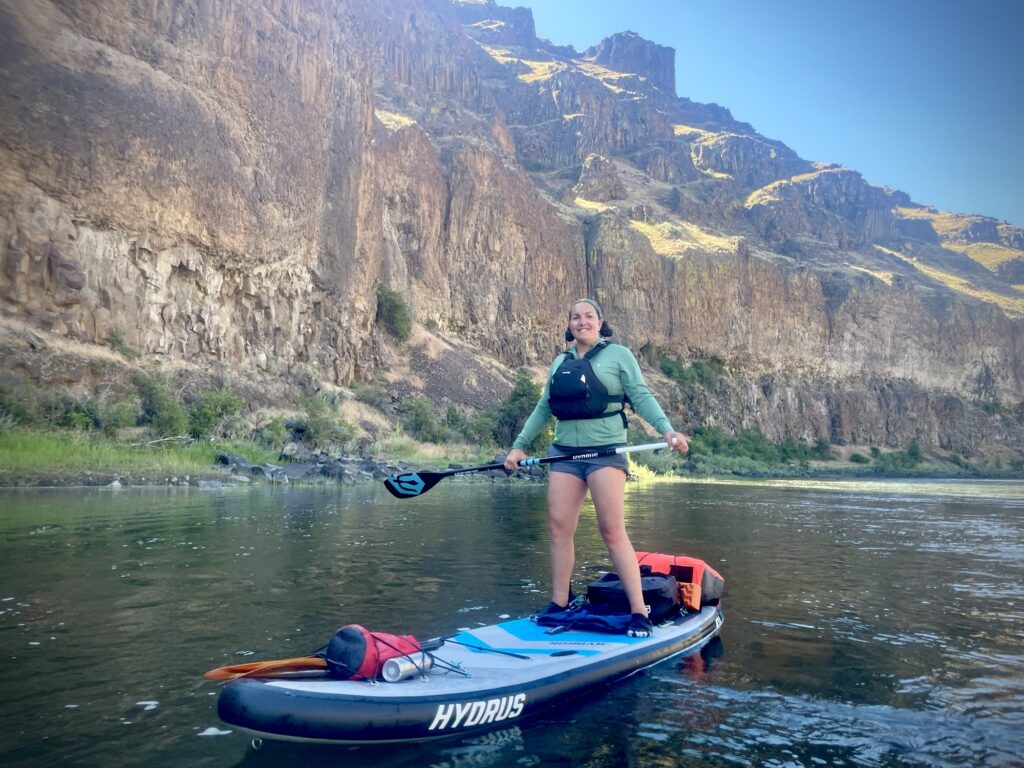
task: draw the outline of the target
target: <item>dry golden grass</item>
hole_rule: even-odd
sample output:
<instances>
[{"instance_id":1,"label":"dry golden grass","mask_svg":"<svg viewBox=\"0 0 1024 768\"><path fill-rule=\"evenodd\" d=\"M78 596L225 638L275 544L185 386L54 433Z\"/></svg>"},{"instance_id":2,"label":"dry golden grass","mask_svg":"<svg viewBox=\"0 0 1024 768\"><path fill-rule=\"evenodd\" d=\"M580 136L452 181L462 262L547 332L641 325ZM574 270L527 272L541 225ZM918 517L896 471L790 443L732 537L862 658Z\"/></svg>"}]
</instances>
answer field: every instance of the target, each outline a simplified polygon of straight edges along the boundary
<instances>
[{"instance_id":1,"label":"dry golden grass","mask_svg":"<svg viewBox=\"0 0 1024 768\"><path fill-rule=\"evenodd\" d=\"M673 124L673 135L688 139L708 138L713 136L714 134L706 130L683 124Z\"/></svg>"},{"instance_id":2,"label":"dry golden grass","mask_svg":"<svg viewBox=\"0 0 1024 768\"><path fill-rule=\"evenodd\" d=\"M717 179L729 179L733 178L731 174L710 169L701 169L704 175Z\"/></svg>"},{"instance_id":3,"label":"dry golden grass","mask_svg":"<svg viewBox=\"0 0 1024 768\"><path fill-rule=\"evenodd\" d=\"M878 271L857 265L847 265L852 269L865 273L884 283L889 286L891 286L893 281L894 273L887 271Z\"/></svg>"},{"instance_id":4,"label":"dry golden grass","mask_svg":"<svg viewBox=\"0 0 1024 768\"><path fill-rule=\"evenodd\" d=\"M912 266L926 276L952 290L975 299L996 305L1010 317L1024 317L1024 294L1017 296L1012 296L973 286L967 279L922 263L920 261L883 246L874 245L877 250L899 259Z\"/></svg>"},{"instance_id":5,"label":"dry golden grass","mask_svg":"<svg viewBox=\"0 0 1024 768\"><path fill-rule=\"evenodd\" d=\"M549 79L554 75L562 71L566 68L561 62L553 61L542 61L524 60L520 59L519 62L529 67L530 71L519 75L518 79L526 83L534 83Z\"/></svg>"},{"instance_id":6,"label":"dry golden grass","mask_svg":"<svg viewBox=\"0 0 1024 768\"><path fill-rule=\"evenodd\" d=\"M406 127L417 124L415 120L403 114L379 109L375 110L375 116L392 134Z\"/></svg>"},{"instance_id":7,"label":"dry golden grass","mask_svg":"<svg viewBox=\"0 0 1024 768\"><path fill-rule=\"evenodd\" d=\"M744 206L749 209L757 205L765 205L782 201L782 197L779 191L790 182L784 180L780 180L767 185L750 193L744 201Z\"/></svg>"},{"instance_id":8,"label":"dry golden grass","mask_svg":"<svg viewBox=\"0 0 1024 768\"><path fill-rule=\"evenodd\" d=\"M896 215L906 219L925 220L930 222L938 235L944 241L961 238L965 229L975 222L980 221L983 217L944 212L940 212L930 208L897 207L893 210Z\"/></svg>"},{"instance_id":9,"label":"dry golden grass","mask_svg":"<svg viewBox=\"0 0 1024 768\"><path fill-rule=\"evenodd\" d=\"M487 52L490 56L500 63L505 64L514 61L518 61L518 59L512 55L508 49L482 45L483 50Z\"/></svg>"},{"instance_id":10,"label":"dry golden grass","mask_svg":"<svg viewBox=\"0 0 1024 768\"><path fill-rule=\"evenodd\" d=\"M615 207L601 202L589 200L581 197L576 197L573 202L578 207L599 212L603 212L614 208Z\"/></svg>"},{"instance_id":11,"label":"dry golden grass","mask_svg":"<svg viewBox=\"0 0 1024 768\"><path fill-rule=\"evenodd\" d=\"M944 243L942 247L961 253L990 270L994 272L1004 263L1018 259L1024 260L1024 251L1007 247L1000 244L984 242L966 244L960 243Z\"/></svg>"},{"instance_id":12,"label":"dry golden grass","mask_svg":"<svg viewBox=\"0 0 1024 768\"><path fill-rule=\"evenodd\" d=\"M629 90L617 84L617 81L634 77L634 74L618 72L590 62L579 62L577 65L578 70L587 75L599 81L606 87L616 93L620 93Z\"/></svg>"},{"instance_id":13,"label":"dry golden grass","mask_svg":"<svg viewBox=\"0 0 1024 768\"><path fill-rule=\"evenodd\" d=\"M733 253L737 250L739 238L715 235L690 222L662 222L655 225L632 220L631 226L646 236L654 251L660 255L669 256L682 256L687 252L697 249L701 250Z\"/></svg>"},{"instance_id":14,"label":"dry golden grass","mask_svg":"<svg viewBox=\"0 0 1024 768\"><path fill-rule=\"evenodd\" d=\"M795 184L810 180L820 176L825 173L829 172L829 170L835 171L839 169L821 169L797 175L790 178L788 182Z\"/></svg>"}]
</instances>

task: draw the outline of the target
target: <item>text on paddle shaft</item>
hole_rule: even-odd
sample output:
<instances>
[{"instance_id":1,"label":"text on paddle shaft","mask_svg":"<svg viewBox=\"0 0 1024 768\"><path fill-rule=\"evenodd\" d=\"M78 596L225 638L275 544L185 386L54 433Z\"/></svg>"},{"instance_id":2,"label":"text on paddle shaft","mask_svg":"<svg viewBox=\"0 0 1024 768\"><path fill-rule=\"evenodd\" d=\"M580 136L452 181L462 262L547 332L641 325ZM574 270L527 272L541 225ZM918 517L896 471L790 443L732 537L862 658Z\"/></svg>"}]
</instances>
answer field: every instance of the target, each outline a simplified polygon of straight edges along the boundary
<instances>
[{"instance_id":1,"label":"text on paddle shaft","mask_svg":"<svg viewBox=\"0 0 1024 768\"><path fill-rule=\"evenodd\" d=\"M519 716L522 712L526 698L526 694L521 693L515 695L463 703L443 704L439 705L434 718L428 730L439 730L462 727L468 727L501 721Z\"/></svg>"}]
</instances>

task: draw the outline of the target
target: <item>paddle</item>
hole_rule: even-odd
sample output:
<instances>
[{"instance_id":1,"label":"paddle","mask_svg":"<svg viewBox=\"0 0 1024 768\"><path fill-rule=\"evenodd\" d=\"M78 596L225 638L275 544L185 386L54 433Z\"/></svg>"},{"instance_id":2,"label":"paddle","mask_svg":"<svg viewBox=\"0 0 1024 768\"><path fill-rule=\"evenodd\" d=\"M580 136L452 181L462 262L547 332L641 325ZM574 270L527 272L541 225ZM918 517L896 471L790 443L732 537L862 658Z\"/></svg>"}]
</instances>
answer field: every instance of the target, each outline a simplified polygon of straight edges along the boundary
<instances>
[{"instance_id":1,"label":"paddle","mask_svg":"<svg viewBox=\"0 0 1024 768\"><path fill-rule=\"evenodd\" d=\"M445 478L454 476L501 469L505 469L503 462L473 467L435 472L413 472L390 476L384 482L386 488L396 498L409 498L424 494ZM666 442L647 444L606 449L538 458L529 458L519 461L518 466L524 467L563 461L569 461L594 458L635 452L659 450L669 446Z\"/></svg>"}]
</instances>

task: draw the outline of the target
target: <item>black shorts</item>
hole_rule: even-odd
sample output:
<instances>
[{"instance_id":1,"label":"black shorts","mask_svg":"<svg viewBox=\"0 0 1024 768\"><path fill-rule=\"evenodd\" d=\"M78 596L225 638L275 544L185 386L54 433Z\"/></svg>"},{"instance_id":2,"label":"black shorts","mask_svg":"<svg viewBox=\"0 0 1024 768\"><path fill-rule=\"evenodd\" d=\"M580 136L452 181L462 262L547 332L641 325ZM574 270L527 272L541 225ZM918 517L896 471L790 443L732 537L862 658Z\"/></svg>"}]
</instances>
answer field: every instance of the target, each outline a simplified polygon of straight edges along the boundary
<instances>
[{"instance_id":1,"label":"black shorts","mask_svg":"<svg viewBox=\"0 0 1024 768\"><path fill-rule=\"evenodd\" d=\"M614 467L620 469L628 476L628 463L626 454L612 454L612 455L569 461L554 462L550 466L550 471L567 473L577 477L585 482L591 473L605 467ZM568 454L576 454L613 448L624 447L625 443L612 445L571 447L556 444L549 447L547 455L552 456Z\"/></svg>"}]
</instances>

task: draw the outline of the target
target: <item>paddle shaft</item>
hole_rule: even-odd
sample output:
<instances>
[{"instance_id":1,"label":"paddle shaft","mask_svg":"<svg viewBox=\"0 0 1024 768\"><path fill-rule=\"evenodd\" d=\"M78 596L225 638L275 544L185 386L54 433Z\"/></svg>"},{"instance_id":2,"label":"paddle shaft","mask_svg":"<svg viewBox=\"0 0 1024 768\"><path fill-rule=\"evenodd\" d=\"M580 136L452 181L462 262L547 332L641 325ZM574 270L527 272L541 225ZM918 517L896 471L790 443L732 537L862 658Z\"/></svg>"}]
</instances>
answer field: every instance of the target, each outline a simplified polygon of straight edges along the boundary
<instances>
[{"instance_id":1,"label":"paddle shaft","mask_svg":"<svg viewBox=\"0 0 1024 768\"><path fill-rule=\"evenodd\" d=\"M574 454L567 454L538 458L527 458L519 461L517 466L526 467L565 461L573 461L603 457L634 452L659 450L668 447L668 442L655 443L587 451ZM475 467L439 472L434 474L446 476L451 476L506 468L502 462Z\"/></svg>"},{"instance_id":2,"label":"paddle shaft","mask_svg":"<svg viewBox=\"0 0 1024 768\"><path fill-rule=\"evenodd\" d=\"M385 482L385 487L396 497L405 498L421 495L434 486L443 478L493 470L505 470L505 463L494 463L486 465L459 469L453 469L437 472L413 472L390 477ZM668 442L663 442L586 451L573 454L566 454L537 458L527 458L519 461L517 466L526 467L564 461L575 461L636 452L659 450L668 447Z\"/></svg>"}]
</instances>

